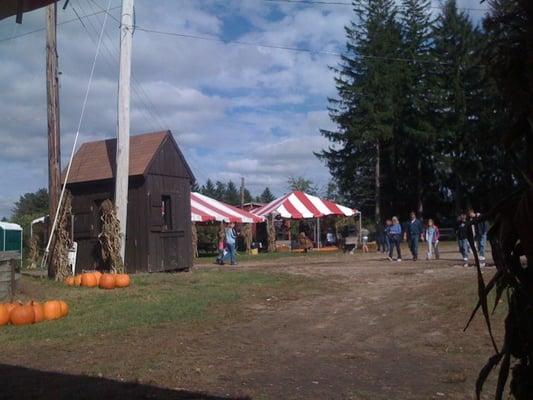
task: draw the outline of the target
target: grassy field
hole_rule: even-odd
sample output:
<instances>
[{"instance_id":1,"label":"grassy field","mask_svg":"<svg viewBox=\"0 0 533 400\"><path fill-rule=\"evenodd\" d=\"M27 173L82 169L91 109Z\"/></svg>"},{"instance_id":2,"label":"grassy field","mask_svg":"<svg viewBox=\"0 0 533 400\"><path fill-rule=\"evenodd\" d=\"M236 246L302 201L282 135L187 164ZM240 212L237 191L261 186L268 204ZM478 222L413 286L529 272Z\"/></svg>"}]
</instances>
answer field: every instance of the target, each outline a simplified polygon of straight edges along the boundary
<instances>
[{"instance_id":1,"label":"grassy field","mask_svg":"<svg viewBox=\"0 0 533 400\"><path fill-rule=\"evenodd\" d=\"M21 301L32 299L39 301L55 298L66 300L70 307L69 317L58 321L46 322L26 327L7 326L1 329L0 346L5 349L20 344L26 345L42 341L67 344L96 337L100 335L127 334L128 330L146 327L155 328L177 323L192 323L202 321L213 321L235 311L237 304L245 296L271 295L282 296L292 290L301 290L312 280L281 273L274 274L251 271L237 271L212 269L208 271L197 270L191 273L139 275L133 277L132 287L107 291L99 289L77 288L68 287L63 284L24 276L19 297Z\"/></svg>"}]
</instances>

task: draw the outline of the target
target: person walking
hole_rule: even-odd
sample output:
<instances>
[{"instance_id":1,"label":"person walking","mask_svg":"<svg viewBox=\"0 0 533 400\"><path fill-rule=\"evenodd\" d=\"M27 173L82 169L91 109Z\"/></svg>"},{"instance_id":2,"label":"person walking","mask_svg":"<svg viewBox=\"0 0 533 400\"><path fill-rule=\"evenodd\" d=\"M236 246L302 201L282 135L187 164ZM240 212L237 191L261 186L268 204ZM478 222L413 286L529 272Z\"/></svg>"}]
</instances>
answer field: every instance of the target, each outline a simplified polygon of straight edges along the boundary
<instances>
[{"instance_id":1,"label":"person walking","mask_svg":"<svg viewBox=\"0 0 533 400\"><path fill-rule=\"evenodd\" d=\"M225 230L225 240L227 252L222 261L229 257L231 265L237 265L236 254L236 243L237 233L235 229L235 223L230 223Z\"/></svg>"},{"instance_id":2,"label":"person walking","mask_svg":"<svg viewBox=\"0 0 533 400\"><path fill-rule=\"evenodd\" d=\"M417 261L418 257L418 248L419 240L423 239L424 227L421 221L417 217L415 212L410 212L410 220L406 227L405 237L408 241L410 250L413 257L413 261Z\"/></svg>"},{"instance_id":3,"label":"person walking","mask_svg":"<svg viewBox=\"0 0 533 400\"><path fill-rule=\"evenodd\" d=\"M361 230L362 248L362 252L364 253L368 253L369 251L368 246L369 234L369 230L363 227Z\"/></svg>"},{"instance_id":4,"label":"person walking","mask_svg":"<svg viewBox=\"0 0 533 400\"><path fill-rule=\"evenodd\" d=\"M388 237L390 245L389 248L389 253L388 258L391 262L393 259L393 251L396 247L397 255L397 261L400 262L402 261L401 254L400 244L402 233L402 228L397 217L395 215L392 219L390 227L388 229Z\"/></svg>"},{"instance_id":5,"label":"person walking","mask_svg":"<svg viewBox=\"0 0 533 400\"><path fill-rule=\"evenodd\" d=\"M226 247L225 240L225 227L224 222L221 222L219 231L218 232L218 256L216 259L216 263L220 265L224 264L223 260L224 260L225 251Z\"/></svg>"},{"instance_id":6,"label":"person walking","mask_svg":"<svg viewBox=\"0 0 533 400\"><path fill-rule=\"evenodd\" d=\"M439 228L434 223L433 219L428 219L428 225L425 231L425 239L427 243L428 249L427 255L426 259L428 260L432 258L434 253L436 260L440 259L439 253L438 246L440 234Z\"/></svg>"},{"instance_id":7,"label":"person walking","mask_svg":"<svg viewBox=\"0 0 533 400\"><path fill-rule=\"evenodd\" d=\"M388 254L390 250L391 244L389 237L390 227L391 229L392 224L392 220L390 219L386 219L385 223L384 232L384 236L385 252Z\"/></svg>"},{"instance_id":8,"label":"person walking","mask_svg":"<svg viewBox=\"0 0 533 400\"><path fill-rule=\"evenodd\" d=\"M468 267L468 256L470 247L469 247L467 231L468 233L468 227L466 214L462 213L459 217L456 229L456 234L458 242L459 250L463 259L464 267Z\"/></svg>"},{"instance_id":9,"label":"person walking","mask_svg":"<svg viewBox=\"0 0 533 400\"><path fill-rule=\"evenodd\" d=\"M473 224L474 234L474 238L477 248L479 258L481 266L485 266L485 250L487 239L488 227L488 221L479 221ZM476 213L473 209L469 209L469 216L472 221L476 218L480 218L482 214Z\"/></svg>"},{"instance_id":10,"label":"person walking","mask_svg":"<svg viewBox=\"0 0 533 400\"><path fill-rule=\"evenodd\" d=\"M383 224L384 223L378 222L376 224L376 235L377 251L380 252L384 253L387 251L385 243L385 228Z\"/></svg>"}]
</instances>

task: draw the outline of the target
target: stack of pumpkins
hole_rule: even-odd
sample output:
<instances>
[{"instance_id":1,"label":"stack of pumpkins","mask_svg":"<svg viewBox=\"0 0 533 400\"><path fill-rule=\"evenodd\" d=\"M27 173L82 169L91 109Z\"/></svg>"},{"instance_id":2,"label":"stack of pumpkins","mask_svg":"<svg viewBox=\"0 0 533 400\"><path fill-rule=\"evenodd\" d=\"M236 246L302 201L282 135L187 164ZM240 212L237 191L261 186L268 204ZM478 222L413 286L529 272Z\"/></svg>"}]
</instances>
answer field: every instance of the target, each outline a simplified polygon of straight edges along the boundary
<instances>
[{"instance_id":1,"label":"stack of pumpkins","mask_svg":"<svg viewBox=\"0 0 533 400\"><path fill-rule=\"evenodd\" d=\"M130 284L130 278L128 274L120 274L102 273L98 271L91 272L87 272L74 276L70 276L65 279L65 283L70 286L81 286L91 288L97 287L104 289L127 288Z\"/></svg>"},{"instance_id":2,"label":"stack of pumpkins","mask_svg":"<svg viewBox=\"0 0 533 400\"><path fill-rule=\"evenodd\" d=\"M20 302L16 303L0 303L0 326L6 325L10 323L14 325L28 325L45 321L56 320L60 319L68 315L69 309L67 303L61 300L50 300L42 304L35 301L31 301L25 304Z\"/></svg>"}]
</instances>

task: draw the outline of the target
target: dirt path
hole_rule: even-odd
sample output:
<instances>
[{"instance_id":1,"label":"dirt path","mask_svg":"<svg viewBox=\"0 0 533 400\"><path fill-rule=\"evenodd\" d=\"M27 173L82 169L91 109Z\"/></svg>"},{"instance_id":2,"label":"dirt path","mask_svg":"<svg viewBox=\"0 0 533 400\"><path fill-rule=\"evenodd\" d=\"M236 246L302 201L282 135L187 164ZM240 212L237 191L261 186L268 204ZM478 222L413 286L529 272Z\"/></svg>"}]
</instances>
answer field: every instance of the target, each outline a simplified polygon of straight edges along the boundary
<instances>
[{"instance_id":1,"label":"dirt path","mask_svg":"<svg viewBox=\"0 0 533 400\"><path fill-rule=\"evenodd\" d=\"M477 372L491 352L490 342L480 317L465 334L462 329L475 302L476 288L475 271L457 265L457 255L451 246L440 261L391 263L376 254L354 256L337 254L320 257L293 257L272 262L250 262L237 269L256 269L305 275L323 280L324 284L319 295L303 296L296 292L287 298L280 299L266 295L249 298L242 306L244 312L215 325L190 326L180 331L174 327L161 327L155 332L133 332L113 342L111 358L109 346L87 348L82 342L75 358L68 354L60 354L48 360L34 360L22 355L16 363L40 368L88 374L194 392L207 392L215 395L259 399L473 399L473 389ZM496 325L501 326L501 314L496 315ZM486 269L486 279L493 273L493 269ZM497 329L498 341L502 335Z\"/></svg>"}]
</instances>

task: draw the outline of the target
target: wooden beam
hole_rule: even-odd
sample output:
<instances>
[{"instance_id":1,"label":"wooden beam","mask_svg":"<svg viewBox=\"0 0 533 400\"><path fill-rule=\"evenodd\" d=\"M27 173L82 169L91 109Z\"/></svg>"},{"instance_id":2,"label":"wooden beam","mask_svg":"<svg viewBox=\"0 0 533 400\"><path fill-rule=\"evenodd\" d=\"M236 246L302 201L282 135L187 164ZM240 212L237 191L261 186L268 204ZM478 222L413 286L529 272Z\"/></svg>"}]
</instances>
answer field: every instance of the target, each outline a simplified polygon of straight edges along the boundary
<instances>
[{"instance_id":1,"label":"wooden beam","mask_svg":"<svg viewBox=\"0 0 533 400\"><path fill-rule=\"evenodd\" d=\"M130 115L130 88L131 66L131 57L133 26L133 0L122 0L122 13L120 31L120 62L118 97L118 118L117 141L116 166L115 193L115 204L118 218L120 223L121 243L121 252L122 260L125 261L127 216L129 167Z\"/></svg>"},{"instance_id":2,"label":"wooden beam","mask_svg":"<svg viewBox=\"0 0 533 400\"><path fill-rule=\"evenodd\" d=\"M57 41L56 37L57 27L57 5L54 1L54 3L46 7L46 75L47 97L48 142L48 171L49 179L48 183L49 203L49 220L53 222L59 203L61 179L60 150L60 121L59 98L58 67ZM48 274L51 278L55 277L57 270L57 263L52 254L48 267ZM50 235L51 225L48 227Z\"/></svg>"}]
</instances>

